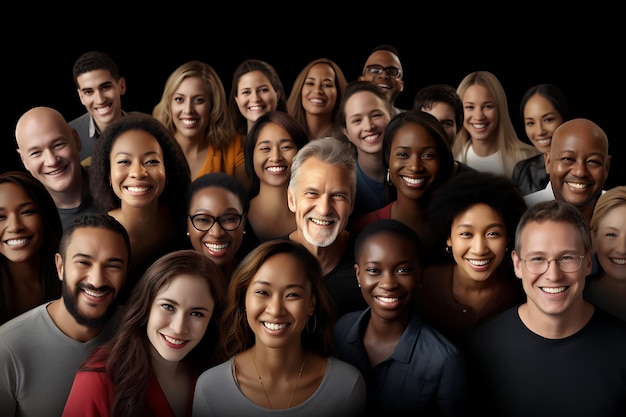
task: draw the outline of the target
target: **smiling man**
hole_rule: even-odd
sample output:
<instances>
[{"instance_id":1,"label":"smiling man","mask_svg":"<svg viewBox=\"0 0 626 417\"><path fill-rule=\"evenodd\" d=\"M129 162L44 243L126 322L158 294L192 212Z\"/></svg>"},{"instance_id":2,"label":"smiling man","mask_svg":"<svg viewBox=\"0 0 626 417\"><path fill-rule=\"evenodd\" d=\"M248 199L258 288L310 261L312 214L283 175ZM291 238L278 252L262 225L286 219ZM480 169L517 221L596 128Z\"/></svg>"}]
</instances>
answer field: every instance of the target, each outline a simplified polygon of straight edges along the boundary
<instances>
[{"instance_id":1,"label":"smiling man","mask_svg":"<svg viewBox=\"0 0 626 417\"><path fill-rule=\"evenodd\" d=\"M64 228L75 218L80 215L100 212L89 191L89 182L87 168L83 167L80 160L81 141L77 132L66 121L62 114L53 108L41 106L29 109L21 116L16 124L15 135L17 146L17 151L25 168L30 174L41 182L52 197L58 210Z\"/></svg>"},{"instance_id":2,"label":"smiling man","mask_svg":"<svg viewBox=\"0 0 626 417\"><path fill-rule=\"evenodd\" d=\"M578 209L569 203L557 199L538 203L527 210L518 223L515 246L512 256L516 276L520 279L526 296L525 302L502 313L478 328L471 334L467 352L470 374L470 388L475 390L470 395L474 410L482 415L523 416L586 415L601 416L626 416L626 323L583 299L583 289L592 265L592 247L588 224Z\"/></svg>"},{"instance_id":3,"label":"smiling man","mask_svg":"<svg viewBox=\"0 0 626 417\"><path fill-rule=\"evenodd\" d=\"M549 175L550 180L546 188L524 196L527 205L531 206L539 202L555 199L571 203L579 209L589 224L595 204L602 192L609 173L611 157L608 153L609 144L606 133L596 124L589 119L579 118L565 122L554 131L550 151L545 154L546 171Z\"/></svg>"},{"instance_id":4,"label":"smiling man","mask_svg":"<svg viewBox=\"0 0 626 417\"><path fill-rule=\"evenodd\" d=\"M351 143L331 137L312 140L300 149L292 161L290 182L288 188L288 207L295 214L296 230L287 235L289 239L303 244L320 262L325 281L335 303L336 318L350 311L362 310L366 306L354 275L354 236L345 229L354 205L356 190L356 164Z\"/></svg>"},{"instance_id":5,"label":"smiling man","mask_svg":"<svg viewBox=\"0 0 626 417\"><path fill-rule=\"evenodd\" d=\"M122 109L121 98L126 92L126 83L125 78L121 76L116 62L106 53L99 51L88 51L81 55L75 62L73 68L73 76L80 101L86 107L86 113L70 122L71 127L76 129L82 142L82 148L80 152L80 158L84 165L90 165L90 158L93 146L103 130L114 121L126 114Z\"/></svg>"},{"instance_id":6,"label":"smiling man","mask_svg":"<svg viewBox=\"0 0 626 417\"><path fill-rule=\"evenodd\" d=\"M130 240L125 228L110 215L82 215L65 229L56 256L56 265L59 278L62 282L62 297L34 308L0 326L0 408L3 416L39 417L61 415L76 373L82 363L94 349L109 340L115 332L120 321L119 294L125 283L130 255Z\"/></svg>"}]
</instances>

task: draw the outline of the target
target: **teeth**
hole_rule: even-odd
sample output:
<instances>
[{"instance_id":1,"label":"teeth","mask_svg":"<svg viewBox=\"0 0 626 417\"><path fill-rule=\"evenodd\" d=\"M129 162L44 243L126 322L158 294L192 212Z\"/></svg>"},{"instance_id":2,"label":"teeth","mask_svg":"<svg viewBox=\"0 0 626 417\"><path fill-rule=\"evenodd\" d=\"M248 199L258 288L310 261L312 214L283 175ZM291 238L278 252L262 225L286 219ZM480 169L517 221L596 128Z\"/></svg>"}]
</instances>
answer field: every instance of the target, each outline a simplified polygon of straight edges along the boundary
<instances>
[{"instance_id":1,"label":"teeth","mask_svg":"<svg viewBox=\"0 0 626 417\"><path fill-rule=\"evenodd\" d=\"M310 218L311 221L316 224L322 226L327 226L333 223L331 222L333 221L328 221L314 218Z\"/></svg>"},{"instance_id":2,"label":"teeth","mask_svg":"<svg viewBox=\"0 0 626 417\"><path fill-rule=\"evenodd\" d=\"M550 144L551 139L549 138L547 139L543 139L537 140L538 144L542 145L546 145Z\"/></svg>"},{"instance_id":3,"label":"teeth","mask_svg":"<svg viewBox=\"0 0 626 417\"><path fill-rule=\"evenodd\" d=\"M130 186L126 188L131 192L145 192L149 190L149 187L136 187Z\"/></svg>"},{"instance_id":4,"label":"teeth","mask_svg":"<svg viewBox=\"0 0 626 417\"><path fill-rule=\"evenodd\" d=\"M573 188L580 189L584 189L588 187L589 185L587 184L570 182L566 182L567 185Z\"/></svg>"},{"instance_id":5,"label":"teeth","mask_svg":"<svg viewBox=\"0 0 626 417\"><path fill-rule=\"evenodd\" d=\"M399 298L397 297L386 297L378 296L377 298L381 301L388 303L398 302L399 300Z\"/></svg>"},{"instance_id":6,"label":"teeth","mask_svg":"<svg viewBox=\"0 0 626 417\"><path fill-rule=\"evenodd\" d=\"M97 292L91 291L93 290L85 289L83 287L83 291L88 295L92 297L99 298L104 296L105 294L106 293Z\"/></svg>"},{"instance_id":7,"label":"teeth","mask_svg":"<svg viewBox=\"0 0 626 417\"><path fill-rule=\"evenodd\" d=\"M611 262L616 264L619 265L626 265L626 258L609 258Z\"/></svg>"},{"instance_id":8,"label":"teeth","mask_svg":"<svg viewBox=\"0 0 626 417\"><path fill-rule=\"evenodd\" d=\"M60 173L64 171L65 167L61 168L57 170L50 172L47 173L47 175L55 175Z\"/></svg>"},{"instance_id":9,"label":"teeth","mask_svg":"<svg viewBox=\"0 0 626 417\"><path fill-rule=\"evenodd\" d=\"M271 166L273 167L268 167L267 170L271 172L276 173L284 172L286 169L286 167Z\"/></svg>"},{"instance_id":10,"label":"teeth","mask_svg":"<svg viewBox=\"0 0 626 417\"><path fill-rule=\"evenodd\" d=\"M112 106L111 105L107 105L109 106L97 108L96 110L99 114L103 114L109 111Z\"/></svg>"},{"instance_id":11,"label":"teeth","mask_svg":"<svg viewBox=\"0 0 626 417\"><path fill-rule=\"evenodd\" d=\"M181 123L186 126L192 126L196 125L198 121L197 120L187 119L181 119Z\"/></svg>"},{"instance_id":12,"label":"teeth","mask_svg":"<svg viewBox=\"0 0 626 417\"><path fill-rule=\"evenodd\" d=\"M555 288L549 287L541 287L542 291L552 294L555 294L560 293L566 290L567 287L559 287Z\"/></svg>"},{"instance_id":13,"label":"teeth","mask_svg":"<svg viewBox=\"0 0 626 417\"><path fill-rule=\"evenodd\" d=\"M481 129L487 126L485 125L487 124L473 124L472 126L477 129Z\"/></svg>"},{"instance_id":14,"label":"teeth","mask_svg":"<svg viewBox=\"0 0 626 417\"><path fill-rule=\"evenodd\" d=\"M283 323L284 324L280 324L265 322L263 322L263 325L267 328L271 330L281 330L286 328L287 326L287 324Z\"/></svg>"},{"instance_id":15,"label":"teeth","mask_svg":"<svg viewBox=\"0 0 626 417\"><path fill-rule=\"evenodd\" d=\"M259 111L264 109L264 106L250 106L249 109L251 111Z\"/></svg>"},{"instance_id":16,"label":"teeth","mask_svg":"<svg viewBox=\"0 0 626 417\"><path fill-rule=\"evenodd\" d=\"M164 339L170 343L177 345L181 345L185 343L186 341L182 339L175 339L170 337L166 335L163 335Z\"/></svg>"},{"instance_id":17,"label":"teeth","mask_svg":"<svg viewBox=\"0 0 626 417\"><path fill-rule=\"evenodd\" d=\"M407 177L403 176L402 179L408 183L414 185L420 184L425 182L427 180L424 178L419 179Z\"/></svg>"},{"instance_id":18,"label":"teeth","mask_svg":"<svg viewBox=\"0 0 626 417\"><path fill-rule=\"evenodd\" d=\"M467 261L471 264L475 266L483 266L489 264L491 261L491 259L478 260L476 259L467 259Z\"/></svg>"},{"instance_id":19,"label":"teeth","mask_svg":"<svg viewBox=\"0 0 626 417\"><path fill-rule=\"evenodd\" d=\"M7 244L10 246L17 246L25 244L30 239L24 238L22 239L10 239L6 241L6 245Z\"/></svg>"},{"instance_id":20,"label":"teeth","mask_svg":"<svg viewBox=\"0 0 626 417\"><path fill-rule=\"evenodd\" d=\"M223 250L229 247L231 245L228 243L221 243L217 244L213 243L204 243L204 246L213 251L218 251Z\"/></svg>"},{"instance_id":21,"label":"teeth","mask_svg":"<svg viewBox=\"0 0 626 417\"><path fill-rule=\"evenodd\" d=\"M368 142L372 142L378 139L379 135L377 134L372 134L374 135L369 135L363 138L362 140Z\"/></svg>"},{"instance_id":22,"label":"teeth","mask_svg":"<svg viewBox=\"0 0 626 417\"><path fill-rule=\"evenodd\" d=\"M322 100L318 99L311 99L310 101L317 104L323 104L324 102Z\"/></svg>"}]
</instances>

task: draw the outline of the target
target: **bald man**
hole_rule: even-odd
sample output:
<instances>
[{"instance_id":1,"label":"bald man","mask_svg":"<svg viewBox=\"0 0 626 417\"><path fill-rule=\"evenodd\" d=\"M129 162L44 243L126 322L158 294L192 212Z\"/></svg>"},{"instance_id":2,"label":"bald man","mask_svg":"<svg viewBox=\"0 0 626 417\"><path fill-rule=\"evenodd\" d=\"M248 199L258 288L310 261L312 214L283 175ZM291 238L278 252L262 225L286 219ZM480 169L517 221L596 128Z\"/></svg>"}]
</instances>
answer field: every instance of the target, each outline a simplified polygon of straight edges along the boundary
<instances>
[{"instance_id":1,"label":"bald man","mask_svg":"<svg viewBox=\"0 0 626 417\"><path fill-rule=\"evenodd\" d=\"M81 142L77 131L70 126L61 113L51 107L35 107L25 112L18 120L15 130L15 137L17 145L17 151L26 170L43 184L52 197L59 211L63 227L67 226L74 218L81 214L98 213L99 211L89 192L88 174L86 168L81 166L80 157Z\"/></svg>"},{"instance_id":2,"label":"bald man","mask_svg":"<svg viewBox=\"0 0 626 417\"><path fill-rule=\"evenodd\" d=\"M582 118L577 118L565 122L556 129L553 135L550 150L545 156L546 171L549 175L550 180L546 188L527 195L524 198L529 207L539 202L556 199L571 203L579 209L588 223L590 222L595 204L602 192L609 172L611 157L608 153L608 139L606 133L596 124L590 120Z\"/></svg>"}]
</instances>

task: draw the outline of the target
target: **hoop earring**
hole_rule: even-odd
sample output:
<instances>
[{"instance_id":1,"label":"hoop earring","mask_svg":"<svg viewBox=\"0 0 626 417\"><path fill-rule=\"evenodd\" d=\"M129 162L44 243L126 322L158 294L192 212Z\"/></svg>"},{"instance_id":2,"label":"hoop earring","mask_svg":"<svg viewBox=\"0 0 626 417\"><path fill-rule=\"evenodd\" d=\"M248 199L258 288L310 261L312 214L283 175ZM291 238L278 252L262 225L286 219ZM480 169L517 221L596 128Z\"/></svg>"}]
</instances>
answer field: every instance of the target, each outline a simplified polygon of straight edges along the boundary
<instances>
[{"instance_id":1,"label":"hoop earring","mask_svg":"<svg viewBox=\"0 0 626 417\"><path fill-rule=\"evenodd\" d=\"M386 180L388 184L392 185L390 178L390 172L388 168L386 175Z\"/></svg>"},{"instance_id":2,"label":"hoop earring","mask_svg":"<svg viewBox=\"0 0 626 417\"><path fill-rule=\"evenodd\" d=\"M311 333L315 332L317 325L317 319L315 315L316 314L312 314L307 317L306 328L307 333ZM312 329L310 323L311 321L311 316L313 319L313 324Z\"/></svg>"},{"instance_id":3,"label":"hoop earring","mask_svg":"<svg viewBox=\"0 0 626 417\"><path fill-rule=\"evenodd\" d=\"M452 247L450 246L446 246L445 248L445 252L449 254L452 254Z\"/></svg>"}]
</instances>

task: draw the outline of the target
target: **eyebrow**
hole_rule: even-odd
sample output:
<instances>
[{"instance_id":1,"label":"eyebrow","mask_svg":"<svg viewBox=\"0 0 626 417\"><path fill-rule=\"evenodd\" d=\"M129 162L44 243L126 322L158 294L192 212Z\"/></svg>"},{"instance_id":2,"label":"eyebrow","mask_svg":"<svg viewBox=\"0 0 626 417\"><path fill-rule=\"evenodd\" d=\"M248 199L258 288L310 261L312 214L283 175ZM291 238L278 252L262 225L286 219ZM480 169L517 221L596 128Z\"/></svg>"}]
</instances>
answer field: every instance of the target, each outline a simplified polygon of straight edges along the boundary
<instances>
[{"instance_id":1,"label":"eyebrow","mask_svg":"<svg viewBox=\"0 0 626 417\"><path fill-rule=\"evenodd\" d=\"M181 304L176 301L172 299L166 298L158 298L154 300L157 301L163 301L173 305L179 306ZM196 307L191 307L188 309L193 310L200 310L209 311L209 309L205 307L201 306L194 306Z\"/></svg>"},{"instance_id":2,"label":"eyebrow","mask_svg":"<svg viewBox=\"0 0 626 417\"><path fill-rule=\"evenodd\" d=\"M257 284L261 285L272 286L272 284L270 282L262 280L254 280L256 281L252 281L251 284ZM302 284L289 284L284 288L293 288L295 287L303 289L301 290L306 290L305 286Z\"/></svg>"},{"instance_id":3,"label":"eyebrow","mask_svg":"<svg viewBox=\"0 0 626 417\"><path fill-rule=\"evenodd\" d=\"M78 252L73 255L72 254L72 259L81 258L86 258L91 260L95 259L93 256L85 253ZM124 264L125 262L123 258L113 257L107 258L106 262L118 262Z\"/></svg>"}]
</instances>

